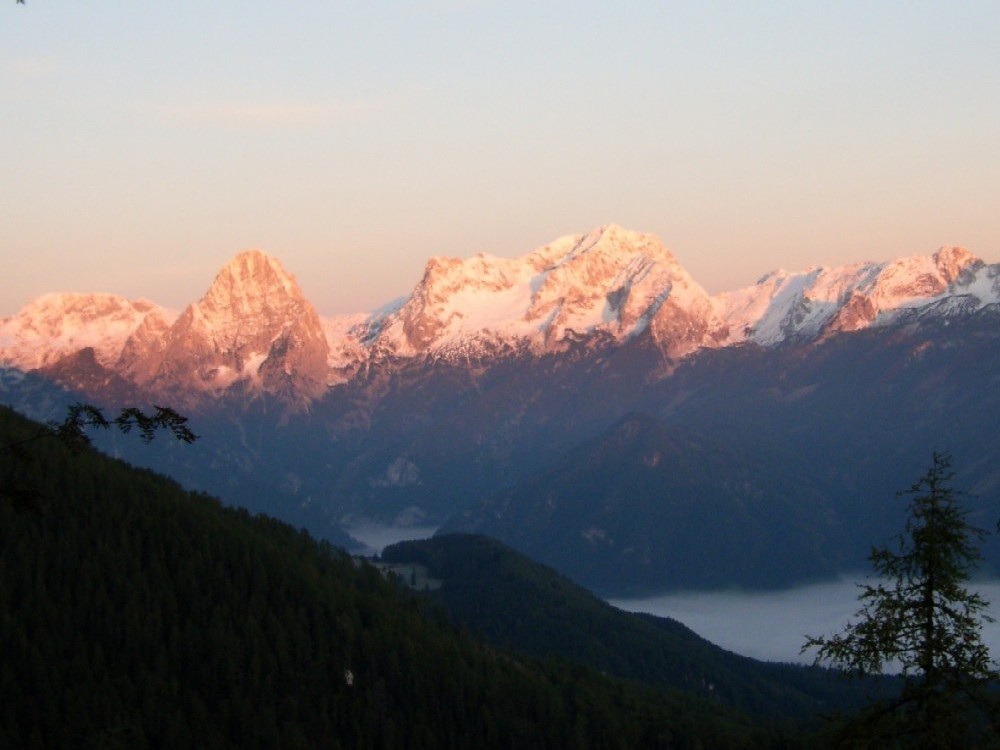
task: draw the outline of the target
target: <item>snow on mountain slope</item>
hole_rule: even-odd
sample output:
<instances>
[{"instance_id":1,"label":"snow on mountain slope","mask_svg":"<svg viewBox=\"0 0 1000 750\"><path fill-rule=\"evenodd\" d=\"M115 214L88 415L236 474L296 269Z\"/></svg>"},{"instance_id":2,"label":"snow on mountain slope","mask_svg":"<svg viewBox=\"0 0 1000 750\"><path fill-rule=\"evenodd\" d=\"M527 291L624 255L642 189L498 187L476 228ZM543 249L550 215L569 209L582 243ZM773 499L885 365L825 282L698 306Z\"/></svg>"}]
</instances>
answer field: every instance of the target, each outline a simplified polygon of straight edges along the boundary
<instances>
[{"instance_id":1,"label":"snow on mountain slope","mask_svg":"<svg viewBox=\"0 0 1000 750\"><path fill-rule=\"evenodd\" d=\"M1000 304L1000 263L988 265L980 262L976 262L968 265L960 271L950 286L950 292L955 295L970 298L976 310L989 305L995 305Z\"/></svg>"},{"instance_id":2,"label":"snow on mountain slope","mask_svg":"<svg viewBox=\"0 0 1000 750\"><path fill-rule=\"evenodd\" d=\"M516 259L481 254L468 259L431 258L411 295L372 313L321 320L280 262L257 250L240 253L222 268L204 297L177 316L152 303L99 294L57 294L43 296L0 324L0 366L68 373L77 363L89 363L92 383L102 380L101 367L126 382L183 406L236 389L237 393L273 395L301 405L354 378L362 370L406 358L442 357L485 362L504 352L556 353L575 343L610 345L647 334L668 357L676 360L700 349L750 342L765 346L819 340L836 333L888 325L901 318L965 314L1000 301L1000 264L986 265L962 247L944 247L932 255L795 272L774 271L749 288L709 297L656 237L607 224L586 234L563 237ZM73 358L92 347L94 356Z\"/></svg>"},{"instance_id":3,"label":"snow on mountain slope","mask_svg":"<svg viewBox=\"0 0 1000 750\"><path fill-rule=\"evenodd\" d=\"M0 321L0 364L25 370L44 367L86 348L93 348L97 362L106 367L116 363L128 338L148 320L170 322L177 316L147 300L129 300L113 294L53 293L42 296L31 302L15 315Z\"/></svg>"},{"instance_id":4,"label":"snow on mountain slope","mask_svg":"<svg viewBox=\"0 0 1000 750\"><path fill-rule=\"evenodd\" d=\"M672 353L684 353L706 342L712 310L709 296L695 283L657 238L609 225L583 235L564 237L521 258L507 259L481 254L467 260L432 258L411 297L398 311L387 316L372 339L373 346L403 357L432 351L438 354L488 352L491 345L526 346L536 352L558 350L568 341L604 332L619 340L650 327Z\"/></svg>"},{"instance_id":5,"label":"snow on mountain slope","mask_svg":"<svg viewBox=\"0 0 1000 750\"><path fill-rule=\"evenodd\" d=\"M325 318L320 318L320 323L329 348L327 362L328 371L327 382L330 386L341 384L349 380L357 371L360 365L368 359L368 352L361 340L377 316L365 313L357 313Z\"/></svg>"},{"instance_id":6,"label":"snow on mountain slope","mask_svg":"<svg viewBox=\"0 0 1000 750\"><path fill-rule=\"evenodd\" d=\"M815 268L797 274L779 270L764 276L754 286L718 295L713 299L717 316L729 323L726 345L748 339L766 347L790 340L809 340L841 331L847 332L890 323L900 311L927 305L945 296L970 293L983 305L997 300L995 266L987 266L966 249L958 247L943 247L931 256L914 256L883 263L862 263L836 268Z\"/></svg>"}]
</instances>

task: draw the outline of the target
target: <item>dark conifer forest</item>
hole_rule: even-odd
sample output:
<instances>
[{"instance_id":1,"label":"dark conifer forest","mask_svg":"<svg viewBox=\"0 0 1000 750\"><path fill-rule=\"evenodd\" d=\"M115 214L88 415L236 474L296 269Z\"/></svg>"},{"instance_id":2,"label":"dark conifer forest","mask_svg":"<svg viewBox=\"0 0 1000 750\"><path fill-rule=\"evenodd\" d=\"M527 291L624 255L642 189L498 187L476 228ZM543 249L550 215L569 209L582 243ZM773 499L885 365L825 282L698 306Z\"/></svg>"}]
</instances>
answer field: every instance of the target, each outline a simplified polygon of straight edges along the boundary
<instances>
[{"instance_id":1,"label":"dark conifer forest","mask_svg":"<svg viewBox=\"0 0 1000 750\"><path fill-rule=\"evenodd\" d=\"M0 418L0 614L0 747L25 748L227 748L704 748L800 746L803 737L691 694L616 680L565 660L541 661L485 646L432 614L374 568L277 521L227 507L153 473L136 469L87 449L75 453L56 440L37 440L17 452L8 447L33 435L39 427L2 408Z\"/></svg>"},{"instance_id":2,"label":"dark conifer forest","mask_svg":"<svg viewBox=\"0 0 1000 750\"><path fill-rule=\"evenodd\" d=\"M880 680L844 680L842 674L824 668L762 662L735 654L707 641L676 620L619 610L552 570L490 537L465 534L445 534L430 539L400 542L383 550L382 560L405 572L405 563L424 565L430 577L442 585L417 594L441 609L454 624L492 645L538 658L557 657L591 667L599 672L664 688L676 688L759 717L805 725L816 725L818 716L838 712L850 713L862 708L875 693L899 689L893 677Z\"/></svg>"}]
</instances>

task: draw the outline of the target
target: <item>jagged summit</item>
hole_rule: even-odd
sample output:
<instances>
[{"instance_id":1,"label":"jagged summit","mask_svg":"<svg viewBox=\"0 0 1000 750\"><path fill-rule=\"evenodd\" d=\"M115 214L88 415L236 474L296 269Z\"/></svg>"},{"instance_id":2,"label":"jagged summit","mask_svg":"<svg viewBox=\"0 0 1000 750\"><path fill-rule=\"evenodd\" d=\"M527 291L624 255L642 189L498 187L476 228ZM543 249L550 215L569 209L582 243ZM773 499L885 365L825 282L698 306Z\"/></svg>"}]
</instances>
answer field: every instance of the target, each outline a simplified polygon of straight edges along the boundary
<instances>
[{"instance_id":1,"label":"jagged summit","mask_svg":"<svg viewBox=\"0 0 1000 750\"><path fill-rule=\"evenodd\" d=\"M655 236L606 225L586 234L563 237L520 258L508 259L481 254L467 260L432 258L408 302L381 322L375 345L403 357L426 352L467 354L500 346L546 351L563 347L567 342L604 333L617 341L649 329L674 353L685 352L703 344L712 312L708 296Z\"/></svg>"},{"instance_id":2,"label":"jagged summit","mask_svg":"<svg viewBox=\"0 0 1000 750\"><path fill-rule=\"evenodd\" d=\"M988 265L962 247L945 246L930 255L798 272L773 271L748 288L710 297L656 236L608 224L583 234L565 236L515 259L481 253L468 259L433 257L409 297L374 313L322 321L281 262L258 249L239 253L221 268L204 296L177 316L149 302L99 294L45 295L0 323L0 366L67 372L79 351L91 347L93 365L146 392L163 395L183 407L231 393L252 397L263 393L301 406L360 375L388 371L404 360L441 359L487 366L499 356L558 354L571 347L611 347L645 336L670 362L703 349L746 343L764 346L821 340L838 333L891 324L903 317L957 315L1000 303L1000 264Z\"/></svg>"},{"instance_id":3,"label":"jagged summit","mask_svg":"<svg viewBox=\"0 0 1000 750\"><path fill-rule=\"evenodd\" d=\"M880 263L859 263L835 268L819 267L796 273L781 270L766 274L752 287L717 295L714 302L717 314L729 323L728 343L749 340L768 346L791 340L809 340L835 333L888 324L904 311L927 305L942 296L969 294L978 289L977 305L990 304L1000 300L1000 295L976 285L977 275L994 273L980 259L962 247L943 247L930 256L913 256Z\"/></svg>"},{"instance_id":4,"label":"jagged summit","mask_svg":"<svg viewBox=\"0 0 1000 750\"><path fill-rule=\"evenodd\" d=\"M932 258L939 273L949 284L955 281L966 268L983 262L971 252L962 246L945 246L940 248L933 254Z\"/></svg>"},{"instance_id":5,"label":"jagged summit","mask_svg":"<svg viewBox=\"0 0 1000 750\"><path fill-rule=\"evenodd\" d=\"M278 260L258 249L252 249L240 253L232 258L219 272L207 293L197 305L199 312L207 318L220 317L235 320L264 313L287 304L289 300L304 301L296 281L292 275L286 271Z\"/></svg>"},{"instance_id":6,"label":"jagged summit","mask_svg":"<svg viewBox=\"0 0 1000 750\"><path fill-rule=\"evenodd\" d=\"M191 305L184 311L175 328L198 333L208 338L218 350L242 349L249 346L258 350L264 345L262 322L297 314L302 306L308 306L295 280L277 260L257 249L237 254L220 270L209 289L199 302Z\"/></svg>"},{"instance_id":7,"label":"jagged summit","mask_svg":"<svg viewBox=\"0 0 1000 750\"><path fill-rule=\"evenodd\" d=\"M257 249L238 255L224 266L203 298L186 309L161 340L136 357L133 367L140 385L174 392L183 398L192 393L205 392L216 395L236 384L293 400L318 396L325 387L328 347L318 315L302 295L295 280L276 260Z\"/></svg>"}]
</instances>

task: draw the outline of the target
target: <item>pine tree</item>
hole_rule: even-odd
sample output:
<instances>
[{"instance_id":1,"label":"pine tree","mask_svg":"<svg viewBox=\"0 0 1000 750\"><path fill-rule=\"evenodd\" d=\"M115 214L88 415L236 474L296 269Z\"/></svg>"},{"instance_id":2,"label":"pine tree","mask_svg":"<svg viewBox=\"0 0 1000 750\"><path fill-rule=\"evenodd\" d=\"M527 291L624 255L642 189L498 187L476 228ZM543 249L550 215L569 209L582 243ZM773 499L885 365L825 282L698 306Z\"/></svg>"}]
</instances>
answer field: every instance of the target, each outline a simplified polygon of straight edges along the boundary
<instances>
[{"instance_id":1,"label":"pine tree","mask_svg":"<svg viewBox=\"0 0 1000 750\"><path fill-rule=\"evenodd\" d=\"M888 668L902 672L903 686L897 697L876 703L837 730L838 738L851 746L887 748L898 747L955 748L1000 746L995 699L990 689L1000 676L981 637L982 623L991 621L984 598L965 587L981 559L979 546L986 532L970 524L961 500L966 494L950 487L954 476L949 455L934 453L932 465L914 485L899 495L910 498L906 527L893 546L873 548L870 558L877 582L861 584L861 608L843 633L829 637L809 637L802 651L816 649L816 662L825 662L859 676L878 675Z\"/></svg>"}]
</instances>

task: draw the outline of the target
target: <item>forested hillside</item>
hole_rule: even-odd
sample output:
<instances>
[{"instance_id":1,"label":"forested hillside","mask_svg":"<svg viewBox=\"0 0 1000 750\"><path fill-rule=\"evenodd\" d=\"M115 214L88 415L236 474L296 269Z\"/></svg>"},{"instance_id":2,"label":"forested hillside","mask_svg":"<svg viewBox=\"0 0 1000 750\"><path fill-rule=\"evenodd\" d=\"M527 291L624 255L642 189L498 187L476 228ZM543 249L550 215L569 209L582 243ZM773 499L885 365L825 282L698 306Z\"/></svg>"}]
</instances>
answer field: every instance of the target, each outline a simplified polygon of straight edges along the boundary
<instances>
[{"instance_id":1,"label":"forested hillside","mask_svg":"<svg viewBox=\"0 0 1000 750\"><path fill-rule=\"evenodd\" d=\"M695 697L616 682L580 667L515 658L425 618L413 601L372 568L277 521L228 508L165 479L87 451L74 455L56 440L41 438L13 451L9 446L34 434L38 427L3 408L0 412L0 649L0 746L34 748L125 747L276 748L492 748L787 747L796 740Z\"/></svg>"},{"instance_id":2,"label":"forested hillside","mask_svg":"<svg viewBox=\"0 0 1000 750\"><path fill-rule=\"evenodd\" d=\"M729 652L705 640L676 620L621 611L548 568L490 538L481 535L447 534L424 540L400 542L383 550L382 559L389 564L416 563L427 567L428 575L442 585L423 594L443 609L455 624L496 646L537 657L561 657L615 676L663 687L679 688L752 714L808 724L822 714L852 711L864 705L878 686L870 682L844 680L837 673L819 668L761 662ZM889 691L894 687L889 681L883 687Z\"/></svg>"}]
</instances>

